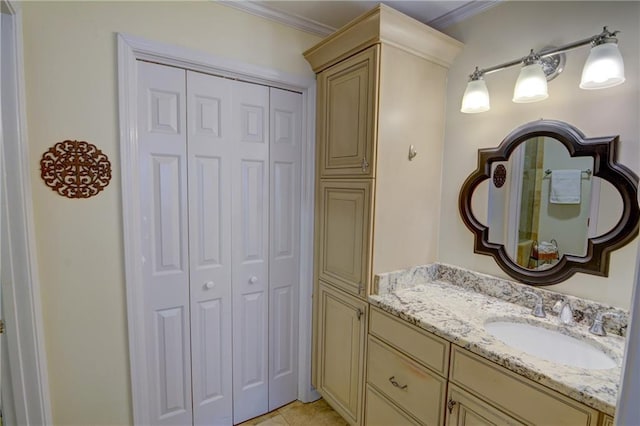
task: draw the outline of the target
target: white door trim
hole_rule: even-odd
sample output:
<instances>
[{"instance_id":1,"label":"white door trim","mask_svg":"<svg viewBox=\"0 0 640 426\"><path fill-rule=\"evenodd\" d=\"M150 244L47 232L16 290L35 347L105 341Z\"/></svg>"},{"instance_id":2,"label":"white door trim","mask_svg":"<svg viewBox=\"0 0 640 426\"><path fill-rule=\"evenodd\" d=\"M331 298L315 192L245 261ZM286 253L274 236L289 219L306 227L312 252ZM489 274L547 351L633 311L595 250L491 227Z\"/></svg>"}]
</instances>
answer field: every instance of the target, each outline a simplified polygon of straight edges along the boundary
<instances>
[{"instance_id":1,"label":"white door trim","mask_svg":"<svg viewBox=\"0 0 640 426\"><path fill-rule=\"evenodd\" d=\"M600 201L601 185L601 179L595 179L593 175L591 177L590 175L591 189L590 212L589 217L588 233L587 238L593 238L598 236L597 229L598 218Z\"/></svg>"},{"instance_id":2,"label":"white door trim","mask_svg":"<svg viewBox=\"0 0 640 426\"><path fill-rule=\"evenodd\" d=\"M516 149L514 152L514 160L511 164L511 170L507 172L510 173L511 179L508 198L508 207L509 215L507 219L507 241L505 241L507 250L513 259L517 259L518 249L519 219L520 221L522 193L522 185L524 162L524 149Z\"/></svg>"},{"instance_id":3,"label":"white door trim","mask_svg":"<svg viewBox=\"0 0 640 426\"><path fill-rule=\"evenodd\" d=\"M13 93L3 93L2 98L14 112L10 122L2 123L5 130L11 128L12 140L4 141L0 133L5 165L11 165L3 168L5 173L11 173L12 182L0 182L6 188L11 188L5 195L8 202L5 211L9 213L9 226L11 237L7 243L11 247L8 265L3 265L14 278L2 283L2 287L7 327L6 336L9 351L13 396L17 424L52 424L43 327L36 249L28 147L27 136L23 49L22 11L19 2L2 0L11 22L10 48L11 54L2 58L10 61L11 71L2 78L12 79Z\"/></svg>"},{"instance_id":4,"label":"white door trim","mask_svg":"<svg viewBox=\"0 0 640 426\"><path fill-rule=\"evenodd\" d=\"M120 33L117 35L121 166L125 277L126 283L132 396L134 424L150 424L148 403L149 385L146 379L146 357L144 341L144 316L142 286L142 273L140 265L142 243L137 223L140 213L138 206L140 187L138 165L137 124L137 102L138 82L136 60L145 60L157 63L241 80L301 92L303 97L303 110L302 179L301 258L299 299L300 303L299 366L298 399L306 402L320 397L311 386L311 326L313 259L313 217L315 145L315 79L302 77L158 42L151 41L135 36Z\"/></svg>"}]
</instances>

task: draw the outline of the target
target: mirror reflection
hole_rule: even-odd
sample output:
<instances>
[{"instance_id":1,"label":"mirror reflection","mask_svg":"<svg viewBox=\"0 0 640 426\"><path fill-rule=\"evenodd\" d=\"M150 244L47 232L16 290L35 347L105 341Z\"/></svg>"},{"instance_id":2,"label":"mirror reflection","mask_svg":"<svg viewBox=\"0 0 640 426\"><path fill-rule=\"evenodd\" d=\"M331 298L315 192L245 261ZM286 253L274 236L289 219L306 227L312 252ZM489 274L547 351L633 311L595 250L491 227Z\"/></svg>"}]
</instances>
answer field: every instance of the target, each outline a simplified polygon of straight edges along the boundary
<instances>
[{"instance_id":1,"label":"mirror reflection","mask_svg":"<svg viewBox=\"0 0 640 426\"><path fill-rule=\"evenodd\" d=\"M544 136L530 138L518 145L506 162L493 162L488 193L487 224L489 228L489 241L504 245L510 258L519 265L530 270L548 269L558 262L564 254L583 256L587 254L587 239L597 233L597 214L601 179L593 177L594 157L572 157L564 145L558 140Z\"/></svg>"},{"instance_id":2,"label":"mirror reflection","mask_svg":"<svg viewBox=\"0 0 640 426\"><path fill-rule=\"evenodd\" d=\"M478 149L478 167L463 183L459 197L459 210L463 222L474 235L474 253L490 255L507 274L522 282L533 285L551 285L565 280L578 272L608 277L610 253L632 241L638 233L640 218L640 207L638 203L638 177L627 167L615 161L618 136L587 137L578 129L562 121L540 119L523 125L510 132L496 148Z\"/></svg>"}]
</instances>

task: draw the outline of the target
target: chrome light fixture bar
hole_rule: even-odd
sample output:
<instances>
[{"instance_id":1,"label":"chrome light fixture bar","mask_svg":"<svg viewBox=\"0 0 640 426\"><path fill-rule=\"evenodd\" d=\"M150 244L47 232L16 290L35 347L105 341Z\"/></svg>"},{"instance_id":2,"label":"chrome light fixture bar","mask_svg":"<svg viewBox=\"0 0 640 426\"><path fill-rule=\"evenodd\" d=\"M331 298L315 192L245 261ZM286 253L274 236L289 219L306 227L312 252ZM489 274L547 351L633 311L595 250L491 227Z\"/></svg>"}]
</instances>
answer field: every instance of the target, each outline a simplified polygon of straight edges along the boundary
<instances>
[{"instance_id":1,"label":"chrome light fixture bar","mask_svg":"<svg viewBox=\"0 0 640 426\"><path fill-rule=\"evenodd\" d=\"M521 64L523 65L514 89L513 102L524 103L539 101L548 98L547 82L556 77L562 70L565 59L565 52L587 45L592 45L591 51L583 69L580 87L588 90L612 87L621 84L625 81L623 59L618 49L616 36L620 31L609 31L606 26L600 34L558 47L545 48L536 53L533 48L527 56L490 67L481 69L477 67L469 77L469 81L462 100L461 113L477 113L486 111L490 109L490 99L484 76Z\"/></svg>"}]
</instances>

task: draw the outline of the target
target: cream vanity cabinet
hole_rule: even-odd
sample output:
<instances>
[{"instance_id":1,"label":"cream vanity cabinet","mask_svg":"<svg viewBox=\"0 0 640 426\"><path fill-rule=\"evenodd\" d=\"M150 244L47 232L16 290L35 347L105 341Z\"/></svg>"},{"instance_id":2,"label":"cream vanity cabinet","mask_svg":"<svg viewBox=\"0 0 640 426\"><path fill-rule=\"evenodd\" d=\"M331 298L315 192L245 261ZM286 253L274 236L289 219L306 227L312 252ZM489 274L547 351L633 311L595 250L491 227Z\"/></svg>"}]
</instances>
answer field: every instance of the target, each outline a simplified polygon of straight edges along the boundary
<instances>
[{"instance_id":1,"label":"cream vanity cabinet","mask_svg":"<svg viewBox=\"0 0 640 426\"><path fill-rule=\"evenodd\" d=\"M449 379L451 383L476 395L481 396L482 400L478 399L478 405L492 414L506 419L511 418L508 422L512 424L563 425L587 425L594 426L598 424L599 412L578 402L514 373L483 358L454 345L451 354L451 370ZM458 401L451 390L456 391L456 387L452 386L450 393L452 415L448 424L453 425L467 424L455 418L463 415L468 410L472 410L473 405L461 401L462 410L458 406Z\"/></svg>"},{"instance_id":2,"label":"cream vanity cabinet","mask_svg":"<svg viewBox=\"0 0 640 426\"><path fill-rule=\"evenodd\" d=\"M407 267L435 260L440 207L432 200L440 198L443 134L447 69L463 44L384 5L379 6L353 21L304 53L305 57L317 74L316 180L313 384L333 408L352 424L363 423L368 312L366 303L373 274ZM358 345L348 341L348 335L358 336Z\"/></svg>"},{"instance_id":3,"label":"cream vanity cabinet","mask_svg":"<svg viewBox=\"0 0 640 426\"><path fill-rule=\"evenodd\" d=\"M407 326L400 320L372 307L370 311L367 363L366 424L380 424L384 416L380 416L378 412L396 413L404 418L408 424L431 425L443 425L445 417L445 404L450 344L446 341L416 328ZM381 399L385 402L384 409L376 404Z\"/></svg>"},{"instance_id":4,"label":"cream vanity cabinet","mask_svg":"<svg viewBox=\"0 0 640 426\"><path fill-rule=\"evenodd\" d=\"M511 424L516 425L573 425L595 426L612 421L611 417L508 370L462 348L392 316L375 307L370 307L369 325L365 424L377 425L389 419L398 419L397 424L444 425L450 426Z\"/></svg>"},{"instance_id":5,"label":"cream vanity cabinet","mask_svg":"<svg viewBox=\"0 0 640 426\"><path fill-rule=\"evenodd\" d=\"M319 73L317 77L318 97L318 138L321 142L318 147L319 161L318 159L319 175L323 178L339 176L354 176L368 178L374 177L375 168L369 163L373 160L378 76L378 63L381 45L375 45Z\"/></svg>"},{"instance_id":6,"label":"cream vanity cabinet","mask_svg":"<svg viewBox=\"0 0 640 426\"><path fill-rule=\"evenodd\" d=\"M513 418L502 412L480 399L453 384L450 384L448 393L449 401L448 407L451 407L451 411L447 418L446 426L464 426L471 425L478 426L485 425L489 426L498 425L518 425L522 424Z\"/></svg>"},{"instance_id":7,"label":"cream vanity cabinet","mask_svg":"<svg viewBox=\"0 0 640 426\"><path fill-rule=\"evenodd\" d=\"M603 415L601 421L600 425L603 426L614 426L614 418L608 415Z\"/></svg>"},{"instance_id":8,"label":"cream vanity cabinet","mask_svg":"<svg viewBox=\"0 0 640 426\"><path fill-rule=\"evenodd\" d=\"M447 69L463 44L384 5L380 5L368 13L353 21L303 54L317 74L316 173L316 277L357 297L367 298L373 274L407 267L435 259L439 209L432 201L440 196L446 81ZM418 154L410 160L410 147Z\"/></svg>"},{"instance_id":9,"label":"cream vanity cabinet","mask_svg":"<svg viewBox=\"0 0 640 426\"><path fill-rule=\"evenodd\" d=\"M362 398L364 383L362 379L364 372L364 365L363 360L365 352L367 332L367 314L368 304L361 299L345 294L331 286L321 282L317 296L319 300L317 351L316 359L318 374L316 385L326 400L330 401L335 410L351 423L359 423L363 404Z\"/></svg>"},{"instance_id":10,"label":"cream vanity cabinet","mask_svg":"<svg viewBox=\"0 0 640 426\"><path fill-rule=\"evenodd\" d=\"M327 179L320 181L318 189L317 229L316 234L318 238L317 255L318 275L319 279L335 286L349 293L357 296L362 295L369 276L369 258L367 254L370 249L372 212L371 199L373 182L369 180L343 179Z\"/></svg>"}]
</instances>

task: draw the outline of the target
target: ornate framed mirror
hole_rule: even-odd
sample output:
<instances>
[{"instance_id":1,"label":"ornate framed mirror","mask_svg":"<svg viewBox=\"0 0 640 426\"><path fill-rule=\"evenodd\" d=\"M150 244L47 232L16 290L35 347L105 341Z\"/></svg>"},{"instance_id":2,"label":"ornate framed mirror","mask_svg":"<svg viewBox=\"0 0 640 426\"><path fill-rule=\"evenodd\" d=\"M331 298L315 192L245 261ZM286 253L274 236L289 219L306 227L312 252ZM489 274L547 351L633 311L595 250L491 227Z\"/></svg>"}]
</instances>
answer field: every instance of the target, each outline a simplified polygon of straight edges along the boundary
<instances>
[{"instance_id":1,"label":"ornate framed mirror","mask_svg":"<svg viewBox=\"0 0 640 426\"><path fill-rule=\"evenodd\" d=\"M464 182L459 197L459 209L463 221L474 235L474 252L492 256L503 270L516 280L533 285L551 285L565 280L578 272L608 277L610 252L627 244L637 236L640 213L637 199L638 191L638 177L629 169L615 160L618 136L588 138L578 129L564 122L540 119L513 130L496 149L479 149L478 154L478 167Z\"/></svg>"}]
</instances>

